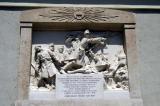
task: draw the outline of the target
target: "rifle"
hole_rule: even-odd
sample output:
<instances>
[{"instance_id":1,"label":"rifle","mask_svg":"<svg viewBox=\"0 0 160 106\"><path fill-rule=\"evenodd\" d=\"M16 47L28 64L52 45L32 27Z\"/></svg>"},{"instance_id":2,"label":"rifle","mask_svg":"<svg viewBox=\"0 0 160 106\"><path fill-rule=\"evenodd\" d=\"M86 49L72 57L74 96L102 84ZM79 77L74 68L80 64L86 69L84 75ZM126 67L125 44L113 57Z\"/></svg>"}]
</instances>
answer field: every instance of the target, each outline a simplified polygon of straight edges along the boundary
<instances>
[{"instance_id":1,"label":"rifle","mask_svg":"<svg viewBox=\"0 0 160 106\"><path fill-rule=\"evenodd\" d=\"M35 71L35 75L36 77L39 76L39 71L35 68L33 64L31 64L31 66Z\"/></svg>"}]
</instances>

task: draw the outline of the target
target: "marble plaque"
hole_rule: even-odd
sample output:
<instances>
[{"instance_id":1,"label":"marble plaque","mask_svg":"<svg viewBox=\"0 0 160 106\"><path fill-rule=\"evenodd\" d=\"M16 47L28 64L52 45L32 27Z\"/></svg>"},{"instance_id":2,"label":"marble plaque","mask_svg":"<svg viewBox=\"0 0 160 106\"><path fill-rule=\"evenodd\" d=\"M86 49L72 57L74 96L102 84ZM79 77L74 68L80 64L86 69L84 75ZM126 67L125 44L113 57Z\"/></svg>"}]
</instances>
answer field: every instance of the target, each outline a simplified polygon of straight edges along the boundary
<instances>
[{"instance_id":1,"label":"marble plaque","mask_svg":"<svg viewBox=\"0 0 160 106\"><path fill-rule=\"evenodd\" d=\"M98 99L103 97L103 85L104 81L103 76L102 74L69 74L71 75L65 74L60 74L56 76L56 98L59 99Z\"/></svg>"}]
</instances>

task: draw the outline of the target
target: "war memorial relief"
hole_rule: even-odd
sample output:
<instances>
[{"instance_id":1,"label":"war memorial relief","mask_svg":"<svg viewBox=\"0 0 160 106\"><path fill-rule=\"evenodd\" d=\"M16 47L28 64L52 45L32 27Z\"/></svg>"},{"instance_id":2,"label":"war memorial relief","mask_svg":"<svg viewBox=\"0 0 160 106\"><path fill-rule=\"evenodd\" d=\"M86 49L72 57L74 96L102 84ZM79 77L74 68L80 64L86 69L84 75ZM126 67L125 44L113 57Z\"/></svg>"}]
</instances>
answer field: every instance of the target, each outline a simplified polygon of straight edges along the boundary
<instances>
[{"instance_id":1,"label":"war memorial relief","mask_svg":"<svg viewBox=\"0 0 160 106\"><path fill-rule=\"evenodd\" d=\"M18 87L19 87L19 98L16 102L16 106L79 106L82 104L85 106L91 105L96 106L143 106L141 98L141 94L139 84L138 70L135 68L137 64L136 38L135 31L135 22L133 13L125 11L94 7L56 7L52 8L46 8L27 10L21 13L21 34L20 57L20 67Z\"/></svg>"}]
</instances>

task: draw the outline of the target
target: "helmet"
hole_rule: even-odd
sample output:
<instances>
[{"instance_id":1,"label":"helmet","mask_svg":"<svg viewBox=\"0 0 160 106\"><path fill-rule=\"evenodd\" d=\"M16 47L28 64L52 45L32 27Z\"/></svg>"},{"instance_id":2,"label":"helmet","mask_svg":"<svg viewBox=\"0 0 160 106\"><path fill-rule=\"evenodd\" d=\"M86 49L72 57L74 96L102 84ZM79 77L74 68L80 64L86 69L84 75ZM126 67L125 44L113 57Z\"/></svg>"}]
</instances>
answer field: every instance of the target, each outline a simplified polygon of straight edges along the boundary
<instances>
[{"instance_id":1,"label":"helmet","mask_svg":"<svg viewBox=\"0 0 160 106\"><path fill-rule=\"evenodd\" d=\"M84 32L84 34L89 34L90 32L87 28Z\"/></svg>"}]
</instances>

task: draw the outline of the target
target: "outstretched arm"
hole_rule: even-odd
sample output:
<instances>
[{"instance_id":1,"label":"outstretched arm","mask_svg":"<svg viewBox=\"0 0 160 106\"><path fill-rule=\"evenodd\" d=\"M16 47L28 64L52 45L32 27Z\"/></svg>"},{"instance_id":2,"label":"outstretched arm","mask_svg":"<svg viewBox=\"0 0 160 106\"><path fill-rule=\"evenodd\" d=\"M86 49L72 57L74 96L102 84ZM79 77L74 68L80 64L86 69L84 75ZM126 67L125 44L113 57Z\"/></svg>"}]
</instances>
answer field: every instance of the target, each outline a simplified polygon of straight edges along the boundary
<instances>
[{"instance_id":1,"label":"outstretched arm","mask_svg":"<svg viewBox=\"0 0 160 106\"><path fill-rule=\"evenodd\" d=\"M91 43L100 43L106 41L106 38L100 37L96 38L94 38L88 39L88 42Z\"/></svg>"}]
</instances>

